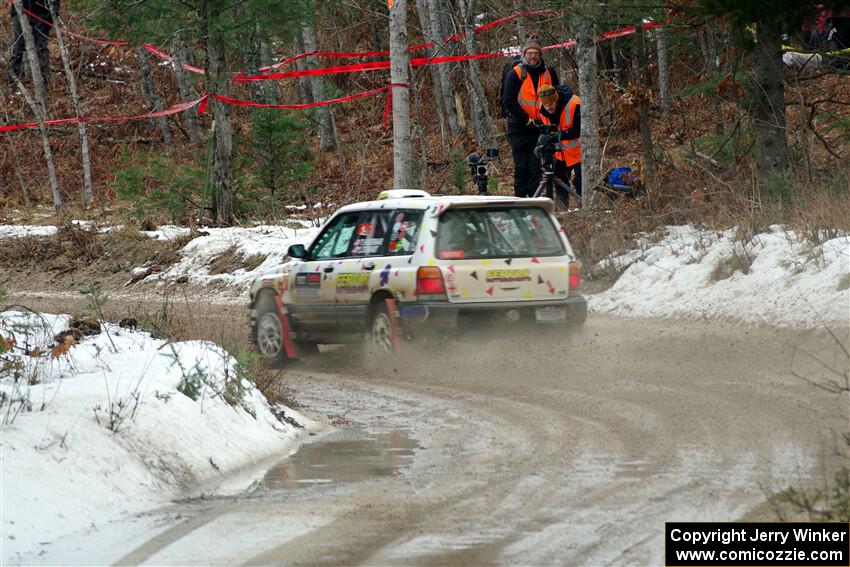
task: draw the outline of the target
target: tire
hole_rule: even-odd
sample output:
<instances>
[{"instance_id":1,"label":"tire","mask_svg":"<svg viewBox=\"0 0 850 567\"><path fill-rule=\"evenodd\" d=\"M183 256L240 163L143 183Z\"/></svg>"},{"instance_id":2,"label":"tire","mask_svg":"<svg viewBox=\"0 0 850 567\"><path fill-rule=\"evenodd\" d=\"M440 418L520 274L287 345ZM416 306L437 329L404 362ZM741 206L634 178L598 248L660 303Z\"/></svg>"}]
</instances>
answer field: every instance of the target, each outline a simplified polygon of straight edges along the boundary
<instances>
[{"instance_id":1,"label":"tire","mask_svg":"<svg viewBox=\"0 0 850 567\"><path fill-rule=\"evenodd\" d=\"M382 301L375 306L370 328L370 349L372 353L378 356L385 356L394 353L392 337L392 323L386 303Z\"/></svg>"},{"instance_id":2,"label":"tire","mask_svg":"<svg viewBox=\"0 0 850 567\"><path fill-rule=\"evenodd\" d=\"M289 361L283 345L281 322L274 299L270 295L265 295L259 299L256 307L257 315L255 327L256 343L257 349L265 362L273 367L282 367Z\"/></svg>"}]
</instances>

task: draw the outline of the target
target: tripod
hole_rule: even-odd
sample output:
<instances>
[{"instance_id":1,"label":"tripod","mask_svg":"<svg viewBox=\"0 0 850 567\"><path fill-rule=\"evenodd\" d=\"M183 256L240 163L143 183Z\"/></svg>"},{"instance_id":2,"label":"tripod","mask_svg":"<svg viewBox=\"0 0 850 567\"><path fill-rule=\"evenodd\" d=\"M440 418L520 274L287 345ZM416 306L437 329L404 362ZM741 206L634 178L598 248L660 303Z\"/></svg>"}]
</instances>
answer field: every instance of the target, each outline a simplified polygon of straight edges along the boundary
<instances>
[{"instance_id":1,"label":"tripod","mask_svg":"<svg viewBox=\"0 0 850 567\"><path fill-rule=\"evenodd\" d=\"M542 173L540 182L537 189L532 197L539 197L543 195L545 190L545 196L553 199L553 192L555 186L565 191L565 205L568 205L569 196L571 195L580 207L582 204L582 197L567 183L562 179L554 174L555 161L554 156L545 156L541 159L542 165Z\"/></svg>"}]
</instances>

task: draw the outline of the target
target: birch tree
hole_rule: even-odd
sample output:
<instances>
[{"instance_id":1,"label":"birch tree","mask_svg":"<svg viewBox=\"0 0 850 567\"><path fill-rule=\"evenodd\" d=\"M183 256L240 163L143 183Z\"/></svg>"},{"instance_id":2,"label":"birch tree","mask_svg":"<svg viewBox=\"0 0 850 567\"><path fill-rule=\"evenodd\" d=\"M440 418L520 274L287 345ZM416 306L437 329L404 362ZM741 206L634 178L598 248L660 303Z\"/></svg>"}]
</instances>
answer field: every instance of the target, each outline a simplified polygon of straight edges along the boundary
<instances>
[{"instance_id":1,"label":"birch tree","mask_svg":"<svg viewBox=\"0 0 850 567\"><path fill-rule=\"evenodd\" d=\"M54 8L53 2L47 2L55 23L54 28L64 69L76 115L79 119L84 117L77 89L76 78L71 68L70 54L65 44L62 29L62 21L60 15ZM83 188L81 198L83 208L87 207L92 202L93 194L90 153L86 123L80 120L78 128L81 144L81 155L83 174Z\"/></svg>"},{"instance_id":2,"label":"birch tree","mask_svg":"<svg viewBox=\"0 0 850 567\"><path fill-rule=\"evenodd\" d=\"M461 129L458 118L454 94L454 90L450 72L450 65L445 63L436 65L440 78L440 92L436 94L441 98L442 104L446 112L447 123L452 136L456 136ZM439 0L426 0L431 24L431 32L434 36L435 45L434 56L450 55L443 40L448 34L448 30L444 28L440 4Z\"/></svg>"},{"instance_id":3,"label":"birch tree","mask_svg":"<svg viewBox=\"0 0 850 567\"><path fill-rule=\"evenodd\" d=\"M320 149L324 151L332 150L337 146L335 138L330 107L326 106L321 106L314 109L314 114L318 127L320 139ZM302 28L302 35L306 53L319 51L315 31L315 24L311 21L305 21ZM316 75L309 78L313 102L321 102L325 100L324 91L324 81L322 75ZM308 68L315 68L319 66L316 56L310 56L307 62Z\"/></svg>"},{"instance_id":4,"label":"birch tree","mask_svg":"<svg viewBox=\"0 0 850 567\"><path fill-rule=\"evenodd\" d=\"M576 10L574 17L574 25L577 41L577 57L581 106L581 146L583 190L583 207L588 208L592 205L595 187L601 177L600 170L600 143L598 133L598 83L596 53L595 32L593 21L592 5L590 1L584 1Z\"/></svg>"},{"instance_id":5,"label":"birch tree","mask_svg":"<svg viewBox=\"0 0 850 567\"><path fill-rule=\"evenodd\" d=\"M175 35L172 47L172 64L182 103L194 100L195 97L192 91L192 83L187 71L183 67L184 64L193 64L189 57L188 52L182 39L179 33ZM197 112L197 108L192 108L184 113L187 127L188 136L191 143L198 143L201 139L201 130Z\"/></svg>"},{"instance_id":6,"label":"birch tree","mask_svg":"<svg viewBox=\"0 0 850 567\"><path fill-rule=\"evenodd\" d=\"M666 34L666 29L662 26L655 29L658 72L659 90L659 101L663 116L667 118L670 108L669 76L669 67L667 55Z\"/></svg>"},{"instance_id":7,"label":"birch tree","mask_svg":"<svg viewBox=\"0 0 850 567\"><path fill-rule=\"evenodd\" d=\"M471 116L477 144L481 147L495 147L495 134L494 129L486 101L487 101L481 79L480 66L478 59L470 59L467 63L468 68L467 79L471 110ZM459 0L460 8L464 24L466 53L471 56L476 54L474 27L474 13L475 0Z\"/></svg>"},{"instance_id":8,"label":"birch tree","mask_svg":"<svg viewBox=\"0 0 850 567\"><path fill-rule=\"evenodd\" d=\"M650 187L654 185L655 168L653 146L649 118L650 80L648 69L646 42L646 35L641 23L636 24L638 48L637 46L638 92L639 123L641 138L641 143L644 155L644 162L646 166L645 175L645 180Z\"/></svg>"},{"instance_id":9,"label":"birch tree","mask_svg":"<svg viewBox=\"0 0 850 567\"><path fill-rule=\"evenodd\" d=\"M149 52L143 47L137 47L136 53L140 68L142 79L143 93L148 102L148 107L149 111L161 112L164 108L161 99L156 92L150 70L149 59ZM165 116L160 116L151 120L159 128L164 143L169 154L173 154L174 150L174 145L167 119Z\"/></svg>"},{"instance_id":10,"label":"birch tree","mask_svg":"<svg viewBox=\"0 0 850 567\"><path fill-rule=\"evenodd\" d=\"M445 106L445 102L442 95L442 87L440 73L437 65L428 65L434 93L433 100L438 119L442 147L448 147L449 143L447 128L447 118ZM426 0L417 0L417 10L423 35L427 42L435 41L439 40L432 31L428 9L426 4ZM435 45L427 49L429 58L434 58L437 54L438 49Z\"/></svg>"},{"instance_id":11,"label":"birch tree","mask_svg":"<svg viewBox=\"0 0 850 567\"><path fill-rule=\"evenodd\" d=\"M395 0L390 9L390 46L393 134L394 188L413 188L413 153L412 149L409 98L409 82L410 78L406 13L406 0Z\"/></svg>"},{"instance_id":12,"label":"birch tree","mask_svg":"<svg viewBox=\"0 0 850 567\"><path fill-rule=\"evenodd\" d=\"M33 31L28 18L24 11L21 0L13 0L13 4L22 29L31 76L34 88L34 96L30 95L18 76L11 72L17 86L36 117L43 145L49 180L52 192L54 208L58 210L62 207L62 199L47 130L44 124L47 118L46 95L45 83L37 53ZM4 63L7 67L10 63L4 59Z\"/></svg>"}]
</instances>

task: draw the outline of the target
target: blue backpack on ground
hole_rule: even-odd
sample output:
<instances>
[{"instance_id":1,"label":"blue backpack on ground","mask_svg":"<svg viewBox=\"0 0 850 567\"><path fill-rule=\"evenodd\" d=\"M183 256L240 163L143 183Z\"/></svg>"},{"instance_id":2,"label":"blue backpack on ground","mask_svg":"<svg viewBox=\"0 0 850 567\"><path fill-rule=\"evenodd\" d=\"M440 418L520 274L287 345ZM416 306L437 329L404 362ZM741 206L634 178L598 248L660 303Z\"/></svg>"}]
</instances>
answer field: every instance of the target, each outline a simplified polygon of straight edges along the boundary
<instances>
[{"instance_id":1,"label":"blue backpack on ground","mask_svg":"<svg viewBox=\"0 0 850 567\"><path fill-rule=\"evenodd\" d=\"M603 186L606 193L612 200L623 196L633 198L645 194L643 187L636 173L629 167L616 167L608 171L603 180Z\"/></svg>"}]
</instances>

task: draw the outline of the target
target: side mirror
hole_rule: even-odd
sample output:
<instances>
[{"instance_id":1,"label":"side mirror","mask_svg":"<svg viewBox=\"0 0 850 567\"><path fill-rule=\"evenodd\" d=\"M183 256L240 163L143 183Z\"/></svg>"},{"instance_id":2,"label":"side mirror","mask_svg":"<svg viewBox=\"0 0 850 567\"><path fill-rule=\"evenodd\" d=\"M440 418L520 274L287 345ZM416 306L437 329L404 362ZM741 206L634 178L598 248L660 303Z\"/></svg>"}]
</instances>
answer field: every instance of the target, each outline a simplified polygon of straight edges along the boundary
<instances>
[{"instance_id":1,"label":"side mirror","mask_svg":"<svg viewBox=\"0 0 850 567\"><path fill-rule=\"evenodd\" d=\"M289 246L287 254L289 257L301 259L306 256L306 250L303 244L294 244Z\"/></svg>"}]
</instances>

